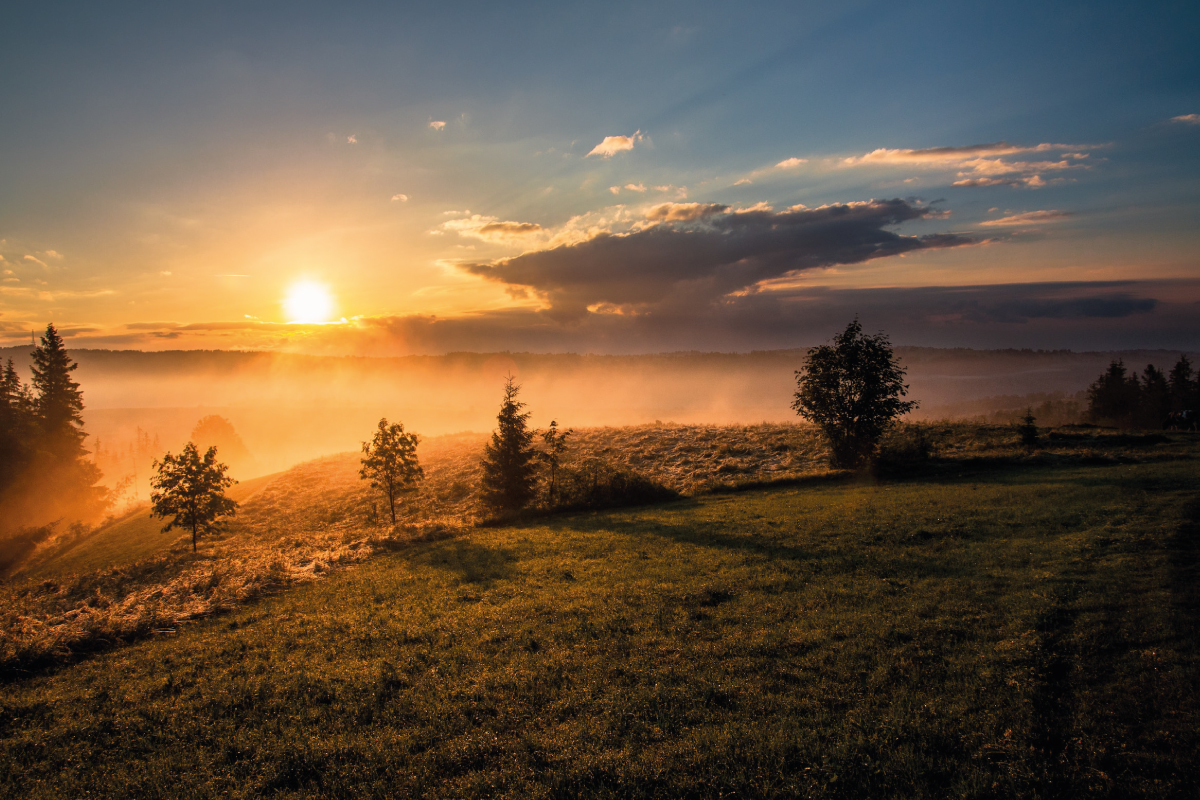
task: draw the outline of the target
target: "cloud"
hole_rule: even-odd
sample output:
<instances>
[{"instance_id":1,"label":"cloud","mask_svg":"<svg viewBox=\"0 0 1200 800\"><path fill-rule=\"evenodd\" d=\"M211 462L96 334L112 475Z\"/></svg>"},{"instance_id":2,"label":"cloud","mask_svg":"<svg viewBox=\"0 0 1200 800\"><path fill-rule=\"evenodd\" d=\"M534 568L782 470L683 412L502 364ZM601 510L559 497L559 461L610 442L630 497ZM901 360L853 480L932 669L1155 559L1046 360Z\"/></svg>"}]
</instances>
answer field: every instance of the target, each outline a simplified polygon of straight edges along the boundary
<instances>
[{"instance_id":1,"label":"cloud","mask_svg":"<svg viewBox=\"0 0 1200 800\"><path fill-rule=\"evenodd\" d=\"M358 142L356 135L348 135L347 138L347 144L357 144Z\"/></svg>"},{"instance_id":2,"label":"cloud","mask_svg":"<svg viewBox=\"0 0 1200 800\"><path fill-rule=\"evenodd\" d=\"M391 201L396 202L407 202L409 199L408 195L404 194L396 194L391 197Z\"/></svg>"},{"instance_id":3,"label":"cloud","mask_svg":"<svg viewBox=\"0 0 1200 800\"><path fill-rule=\"evenodd\" d=\"M441 227L446 230L458 233L460 235L490 242L509 243L542 233L544 229L539 224L526 222L502 221L495 217L479 215L474 215L466 218L451 220L443 223Z\"/></svg>"},{"instance_id":4,"label":"cloud","mask_svg":"<svg viewBox=\"0 0 1200 800\"><path fill-rule=\"evenodd\" d=\"M1182 115L1171 118L1171 122L1188 124L1193 125L1200 125L1200 114L1185 114L1187 115Z\"/></svg>"},{"instance_id":5,"label":"cloud","mask_svg":"<svg viewBox=\"0 0 1200 800\"><path fill-rule=\"evenodd\" d=\"M1096 146L1046 143L1028 146L997 142L993 143L958 147L942 147L923 149L894 149L880 148L860 156L844 158L841 163L843 167L898 167L908 169L915 167L958 171L953 186L968 187L1008 186L1030 188L1038 188L1047 184L1044 174L1089 169L1088 165L1081 163ZM1019 160L1013 156L1048 153L1059 151L1058 160Z\"/></svg>"},{"instance_id":6,"label":"cloud","mask_svg":"<svg viewBox=\"0 0 1200 800\"><path fill-rule=\"evenodd\" d=\"M752 290L759 283L791 273L840 264L853 264L921 249L949 247L973 243L973 239L950 233L923 237L903 236L884 228L927 217L930 209L897 199L834 205L813 209L791 209L777 213L764 209L745 209L739 212L717 203L663 203L645 212L644 221L623 234L601 229L585 239L490 262L462 265L467 272L510 285L526 287L540 295L556 315L577 318L592 307L613 307L632 314L673 305L698 309L738 291Z\"/></svg>"},{"instance_id":7,"label":"cloud","mask_svg":"<svg viewBox=\"0 0 1200 800\"><path fill-rule=\"evenodd\" d=\"M632 150L637 142L644 138L640 130L629 136L620 135L616 136L607 136L587 154L587 157L597 155L607 159L620 152Z\"/></svg>"},{"instance_id":8,"label":"cloud","mask_svg":"<svg viewBox=\"0 0 1200 800\"><path fill-rule=\"evenodd\" d=\"M803 164L807 163L807 159L792 157L776 163L776 168L785 169L789 169L797 167Z\"/></svg>"},{"instance_id":9,"label":"cloud","mask_svg":"<svg viewBox=\"0 0 1200 800\"><path fill-rule=\"evenodd\" d=\"M24 260L36 263L45 268L48 268L48 265L43 261L39 259L32 255L23 255Z\"/></svg>"},{"instance_id":10,"label":"cloud","mask_svg":"<svg viewBox=\"0 0 1200 800\"><path fill-rule=\"evenodd\" d=\"M749 178L741 178L734 183L735 186L744 185L749 185L754 182Z\"/></svg>"},{"instance_id":11,"label":"cloud","mask_svg":"<svg viewBox=\"0 0 1200 800\"><path fill-rule=\"evenodd\" d=\"M48 257L56 260L60 260L64 258L63 255L54 250L47 250L43 253Z\"/></svg>"},{"instance_id":12,"label":"cloud","mask_svg":"<svg viewBox=\"0 0 1200 800\"><path fill-rule=\"evenodd\" d=\"M613 186L609 187L609 192L615 195L619 195L621 188L620 186Z\"/></svg>"},{"instance_id":13,"label":"cloud","mask_svg":"<svg viewBox=\"0 0 1200 800\"><path fill-rule=\"evenodd\" d=\"M444 121L432 121L428 123L430 128L437 131L441 131L445 128L447 123Z\"/></svg>"},{"instance_id":14,"label":"cloud","mask_svg":"<svg viewBox=\"0 0 1200 800\"><path fill-rule=\"evenodd\" d=\"M993 220L989 220L979 223L983 226L997 226L1001 227L1046 224L1060 221L1074 215L1069 212L1054 210L1039 210L1007 216Z\"/></svg>"},{"instance_id":15,"label":"cloud","mask_svg":"<svg viewBox=\"0 0 1200 800\"><path fill-rule=\"evenodd\" d=\"M630 191L641 193L645 193L647 190L644 184L640 184L628 183L623 188Z\"/></svg>"},{"instance_id":16,"label":"cloud","mask_svg":"<svg viewBox=\"0 0 1200 800\"><path fill-rule=\"evenodd\" d=\"M171 276L172 272L168 270L164 270L159 272L159 274L163 276Z\"/></svg>"}]
</instances>

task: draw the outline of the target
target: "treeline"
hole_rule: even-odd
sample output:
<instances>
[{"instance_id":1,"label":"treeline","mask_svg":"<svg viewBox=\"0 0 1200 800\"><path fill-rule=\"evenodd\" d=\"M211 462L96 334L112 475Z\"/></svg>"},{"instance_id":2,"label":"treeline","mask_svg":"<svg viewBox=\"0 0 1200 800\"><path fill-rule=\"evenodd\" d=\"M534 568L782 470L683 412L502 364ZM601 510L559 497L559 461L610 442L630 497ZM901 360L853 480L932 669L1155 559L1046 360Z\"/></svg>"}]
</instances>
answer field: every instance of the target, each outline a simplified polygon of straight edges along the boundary
<instances>
[{"instance_id":1,"label":"treeline","mask_svg":"<svg viewBox=\"0 0 1200 800\"><path fill-rule=\"evenodd\" d=\"M107 489L96 485L102 476L98 467L88 459L83 443L86 436L82 422L83 399L79 384L70 377L77 365L68 356L62 338L51 323L32 354L31 381L23 384L11 358L5 364L0 382L0 533L10 544L19 539L29 547L52 533L52 523L88 523L98 520L107 508Z\"/></svg>"},{"instance_id":2,"label":"treeline","mask_svg":"<svg viewBox=\"0 0 1200 800\"><path fill-rule=\"evenodd\" d=\"M1200 405L1200 377L1195 374L1191 363L1186 356L1182 356L1168 374L1151 364L1147 365L1141 375L1128 371L1121 359L1114 360L1107 369L1088 389L1088 416L1091 422L1126 428L1158 429L1168 427L1194 427L1196 410Z\"/></svg>"}]
</instances>

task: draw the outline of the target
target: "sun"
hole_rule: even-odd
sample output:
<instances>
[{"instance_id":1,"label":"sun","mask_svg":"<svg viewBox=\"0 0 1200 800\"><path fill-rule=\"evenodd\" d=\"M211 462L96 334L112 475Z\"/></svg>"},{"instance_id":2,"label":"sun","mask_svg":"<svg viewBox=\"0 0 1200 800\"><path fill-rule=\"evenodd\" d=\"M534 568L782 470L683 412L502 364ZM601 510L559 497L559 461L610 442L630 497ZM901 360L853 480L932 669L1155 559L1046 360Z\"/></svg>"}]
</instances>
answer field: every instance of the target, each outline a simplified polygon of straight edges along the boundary
<instances>
[{"instance_id":1,"label":"sun","mask_svg":"<svg viewBox=\"0 0 1200 800\"><path fill-rule=\"evenodd\" d=\"M303 281L293 285L283 303L289 322L310 323L319 323L328 321L333 315L333 300L326 286L310 281Z\"/></svg>"}]
</instances>

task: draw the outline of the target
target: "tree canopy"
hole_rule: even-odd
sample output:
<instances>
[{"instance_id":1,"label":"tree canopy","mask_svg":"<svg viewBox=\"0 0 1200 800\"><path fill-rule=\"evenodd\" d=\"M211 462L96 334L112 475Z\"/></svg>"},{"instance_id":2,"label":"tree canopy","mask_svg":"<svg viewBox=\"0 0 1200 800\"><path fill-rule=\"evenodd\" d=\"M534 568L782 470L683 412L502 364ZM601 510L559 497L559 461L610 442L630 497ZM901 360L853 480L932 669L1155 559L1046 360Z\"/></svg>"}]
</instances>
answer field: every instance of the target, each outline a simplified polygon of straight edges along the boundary
<instances>
[{"instance_id":1,"label":"tree canopy","mask_svg":"<svg viewBox=\"0 0 1200 800\"><path fill-rule=\"evenodd\" d=\"M801 416L820 427L829 441L832 465L838 468L857 468L874 457L882 433L898 417L916 407L917 402L902 400L908 389L904 381L905 371L896 360L888 338L882 332L873 336L864 335L857 318L833 339L833 344L809 349L804 367L796 372L797 389L792 407Z\"/></svg>"},{"instance_id":2,"label":"tree canopy","mask_svg":"<svg viewBox=\"0 0 1200 800\"><path fill-rule=\"evenodd\" d=\"M161 531L167 532L175 528L191 529L193 549L196 553L198 537L202 534L208 534L217 528L220 518L233 515L238 507L236 502L225 496L225 490L238 482L226 475L228 467L216 459L217 449L211 446L201 458L195 443L189 441L177 457L167 452L162 459L154 462L156 473L151 480L152 517L171 518Z\"/></svg>"},{"instance_id":3,"label":"tree canopy","mask_svg":"<svg viewBox=\"0 0 1200 800\"><path fill-rule=\"evenodd\" d=\"M396 503L400 495L414 490L418 481L422 479L424 474L416 453L419 437L413 433L405 433L402 423L388 424L386 418L381 418L371 442L363 442L362 451L365 455L361 462L360 478L370 480L370 485L383 493L388 502L392 524L396 523Z\"/></svg>"}]
</instances>

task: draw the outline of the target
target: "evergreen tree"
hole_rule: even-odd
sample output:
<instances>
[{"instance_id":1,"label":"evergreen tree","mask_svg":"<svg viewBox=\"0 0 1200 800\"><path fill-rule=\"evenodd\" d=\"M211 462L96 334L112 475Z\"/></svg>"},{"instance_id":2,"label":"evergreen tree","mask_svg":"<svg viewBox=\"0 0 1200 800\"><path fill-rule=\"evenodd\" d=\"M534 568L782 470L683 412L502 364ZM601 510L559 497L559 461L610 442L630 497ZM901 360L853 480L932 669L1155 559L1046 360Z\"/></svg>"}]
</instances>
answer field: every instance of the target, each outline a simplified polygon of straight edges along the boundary
<instances>
[{"instance_id":1,"label":"evergreen tree","mask_svg":"<svg viewBox=\"0 0 1200 800\"><path fill-rule=\"evenodd\" d=\"M1089 408L1088 415L1092 422L1115 424L1122 427L1132 427L1137 408L1141 388L1136 374L1127 377L1127 371L1121 359L1112 361L1109 367L1088 389Z\"/></svg>"},{"instance_id":2,"label":"evergreen tree","mask_svg":"<svg viewBox=\"0 0 1200 800\"><path fill-rule=\"evenodd\" d=\"M1185 410L1196 410L1200 403L1200 375L1195 375L1190 361L1185 355L1181 355L1178 361L1169 374L1168 380L1170 393L1171 410L1177 412Z\"/></svg>"},{"instance_id":3,"label":"evergreen tree","mask_svg":"<svg viewBox=\"0 0 1200 800\"><path fill-rule=\"evenodd\" d=\"M70 377L78 365L71 360L65 348L64 342L51 322L41 340L41 344L32 353L32 385L35 392L34 410L47 447L60 455L75 457L83 455L82 443L86 435L83 431L82 411L84 406L79 384Z\"/></svg>"},{"instance_id":4,"label":"evergreen tree","mask_svg":"<svg viewBox=\"0 0 1200 800\"><path fill-rule=\"evenodd\" d=\"M11 357L0 374L0 493L12 485L28 466L33 454L36 435L36 428L33 411L33 399L28 387L22 384Z\"/></svg>"},{"instance_id":5,"label":"evergreen tree","mask_svg":"<svg viewBox=\"0 0 1200 800\"><path fill-rule=\"evenodd\" d=\"M1143 373L1137 405L1136 420L1140 428L1155 429L1163 427L1171 410L1171 397L1169 384L1166 375L1149 363Z\"/></svg>"},{"instance_id":6,"label":"evergreen tree","mask_svg":"<svg viewBox=\"0 0 1200 800\"><path fill-rule=\"evenodd\" d=\"M498 428L493 433L490 443L485 446L481 492L484 504L495 511L516 511L522 509L534 498L536 490L536 452L532 446L535 433L527 428L529 413L521 413L524 404L516 400L519 388L511 375L506 380L503 400L498 416Z\"/></svg>"}]
</instances>

